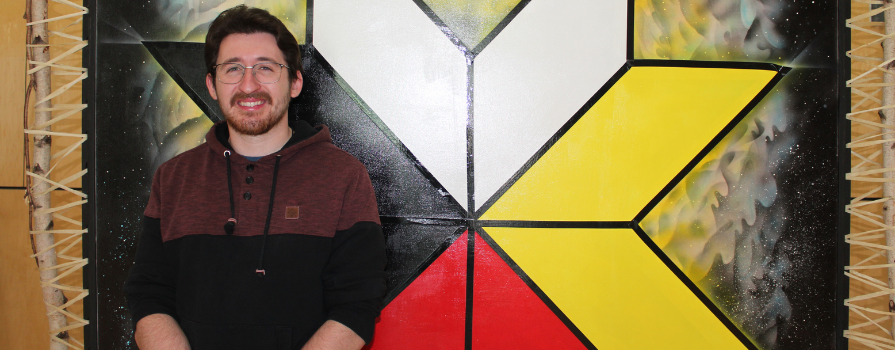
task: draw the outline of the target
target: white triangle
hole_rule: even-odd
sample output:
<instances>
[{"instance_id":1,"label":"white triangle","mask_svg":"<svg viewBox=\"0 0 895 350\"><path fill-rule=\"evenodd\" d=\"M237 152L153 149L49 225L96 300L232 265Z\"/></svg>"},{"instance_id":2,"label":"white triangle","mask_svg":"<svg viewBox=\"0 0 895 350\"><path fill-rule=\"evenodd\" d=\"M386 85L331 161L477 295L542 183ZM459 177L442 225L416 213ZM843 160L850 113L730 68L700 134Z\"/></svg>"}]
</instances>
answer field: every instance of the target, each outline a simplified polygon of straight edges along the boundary
<instances>
[{"instance_id":1,"label":"white triangle","mask_svg":"<svg viewBox=\"0 0 895 350\"><path fill-rule=\"evenodd\" d=\"M467 83L467 63L465 57L412 1L385 0L375 1L331 0L316 0L313 9L313 42L315 47L357 94L404 144L422 164L463 207L467 206Z\"/></svg>"}]
</instances>

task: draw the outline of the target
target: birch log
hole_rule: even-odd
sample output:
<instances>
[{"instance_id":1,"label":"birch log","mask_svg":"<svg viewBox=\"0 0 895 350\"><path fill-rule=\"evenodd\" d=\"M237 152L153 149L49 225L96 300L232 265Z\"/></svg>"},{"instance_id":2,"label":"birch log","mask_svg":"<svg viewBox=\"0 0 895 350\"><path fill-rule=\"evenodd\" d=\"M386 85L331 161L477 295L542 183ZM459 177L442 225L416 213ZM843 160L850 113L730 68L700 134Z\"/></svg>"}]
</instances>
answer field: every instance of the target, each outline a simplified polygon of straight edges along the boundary
<instances>
[{"instance_id":1,"label":"birch log","mask_svg":"<svg viewBox=\"0 0 895 350\"><path fill-rule=\"evenodd\" d=\"M55 268L57 262L55 249L51 248L55 241L53 233L38 233L33 235L35 252L43 252L37 256L43 297L46 306L50 332L67 327L67 316L55 310L65 304L65 296L61 290L52 286L52 282L59 274ZM51 185L45 181L35 180L31 189L34 210L33 225L35 231L48 231L54 228L52 213L46 212L51 206L49 189ZM34 125L38 125L48 122L51 118L51 101L44 101L51 92L51 70L49 66L35 72L32 77L35 84L35 95L36 99ZM39 63L50 61L48 27L46 23L31 25L29 41L34 46L30 47L32 60ZM35 135L33 141L33 157L32 172L40 176L45 176L50 167L51 151L51 137L47 135ZM47 19L48 11L47 0L31 0L29 23ZM66 350L68 346L57 341L50 341L50 350ZM49 334L53 338L68 341L68 333L63 331L57 334ZM49 132L50 127L44 129Z\"/></svg>"},{"instance_id":2,"label":"birch log","mask_svg":"<svg viewBox=\"0 0 895 350\"><path fill-rule=\"evenodd\" d=\"M888 170L883 174L887 181L883 185L883 195L886 200L883 208L885 224L889 227L895 226L895 194L895 172L889 169L895 168L895 143L886 141L883 145L883 154L884 168ZM895 58L895 41L892 37L895 33L895 12L891 10L884 10L886 38L883 43L884 63ZM895 83L895 74L892 73L895 68L895 64L889 63L884 74L883 101L882 106L889 106L895 104L895 87L891 86ZM891 133L895 130L895 109L885 109L879 113L882 122L886 127L882 129L883 140L894 140L895 136ZM892 250L895 245L895 230L889 228L886 232L886 245L890 248L887 252L887 258L889 263L895 262L895 251ZM888 267L888 289L895 289L895 268ZM895 294L889 294L889 312L895 312ZM890 315L890 337L895 335L895 315ZM885 7L893 6L891 0L885 0Z\"/></svg>"}]
</instances>

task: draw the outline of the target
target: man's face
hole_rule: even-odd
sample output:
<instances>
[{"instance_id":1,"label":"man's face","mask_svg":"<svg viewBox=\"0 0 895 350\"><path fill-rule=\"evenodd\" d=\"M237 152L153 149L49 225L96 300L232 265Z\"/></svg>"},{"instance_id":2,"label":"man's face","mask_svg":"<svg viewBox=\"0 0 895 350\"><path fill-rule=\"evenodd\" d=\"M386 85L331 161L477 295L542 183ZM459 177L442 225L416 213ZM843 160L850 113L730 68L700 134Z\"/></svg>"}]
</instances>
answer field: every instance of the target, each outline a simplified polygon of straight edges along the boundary
<instances>
[{"instance_id":1,"label":"man's face","mask_svg":"<svg viewBox=\"0 0 895 350\"><path fill-rule=\"evenodd\" d=\"M303 81L301 75L290 83L288 68L283 68L278 82L269 84L260 83L253 75L253 69L247 69L241 81L236 84L225 84L208 74L206 78L206 83L211 96L218 101L229 126L238 133L246 135L262 135L280 123L286 123L286 116L290 99L296 97L300 93ZM229 63L238 63L248 67L260 62L270 62L286 64L282 51L277 46L275 37L268 33L254 33L252 34L232 34L224 38L220 45L216 64Z\"/></svg>"}]
</instances>

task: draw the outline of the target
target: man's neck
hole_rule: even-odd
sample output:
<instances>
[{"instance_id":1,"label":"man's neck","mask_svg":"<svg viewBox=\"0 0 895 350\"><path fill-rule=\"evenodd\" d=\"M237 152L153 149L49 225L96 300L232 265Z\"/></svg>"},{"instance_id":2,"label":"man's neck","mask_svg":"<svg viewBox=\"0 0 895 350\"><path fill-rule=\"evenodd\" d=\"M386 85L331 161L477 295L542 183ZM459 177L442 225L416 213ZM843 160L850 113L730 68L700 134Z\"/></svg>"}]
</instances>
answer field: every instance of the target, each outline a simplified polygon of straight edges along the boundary
<instances>
[{"instance_id":1,"label":"man's neck","mask_svg":"<svg viewBox=\"0 0 895 350\"><path fill-rule=\"evenodd\" d=\"M289 127L284 117L283 122L279 123L266 133L259 135L252 136L239 133L228 125L230 138L229 139L230 144L235 152L243 156L252 157L260 157L268 155L278 151L288 142L292 135L292 131Z\"/></svg>"}]
</instances>

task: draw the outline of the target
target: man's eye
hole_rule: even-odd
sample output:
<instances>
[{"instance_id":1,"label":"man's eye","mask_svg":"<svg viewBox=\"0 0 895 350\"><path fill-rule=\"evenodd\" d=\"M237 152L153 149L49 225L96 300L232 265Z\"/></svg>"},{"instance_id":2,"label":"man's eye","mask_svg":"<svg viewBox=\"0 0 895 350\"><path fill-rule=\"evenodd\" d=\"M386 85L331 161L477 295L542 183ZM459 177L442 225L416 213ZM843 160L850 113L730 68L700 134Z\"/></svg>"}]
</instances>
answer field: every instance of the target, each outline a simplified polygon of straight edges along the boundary
<instances>
[{"instance_id":1,"label":"man's eye","mask_svg":"<svg viewBox=\"0 0 895 350\"><path fill-rule=\"evenodd\" d=\"M240 72L242 69L242 67L234 65L230 65L232 66L226 67L225 72L226 73L231 73Z\"/></svg>"},{"instance_id":2,"label":"man's eye","mask_svg":"<svg viewBox=\"0 0 895 350\"><path fill-rule=\"evenodd\" d=\"M256 65L256 69L261 71L270 72L274 71L274 69L272 65L269 65L265 64L263 65Z\"/></svg>"}]
</instances>

